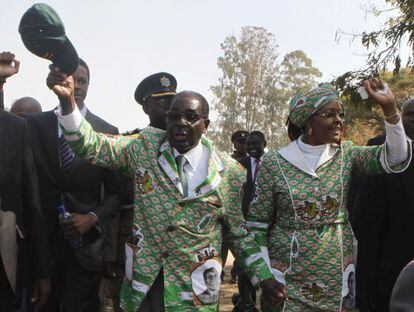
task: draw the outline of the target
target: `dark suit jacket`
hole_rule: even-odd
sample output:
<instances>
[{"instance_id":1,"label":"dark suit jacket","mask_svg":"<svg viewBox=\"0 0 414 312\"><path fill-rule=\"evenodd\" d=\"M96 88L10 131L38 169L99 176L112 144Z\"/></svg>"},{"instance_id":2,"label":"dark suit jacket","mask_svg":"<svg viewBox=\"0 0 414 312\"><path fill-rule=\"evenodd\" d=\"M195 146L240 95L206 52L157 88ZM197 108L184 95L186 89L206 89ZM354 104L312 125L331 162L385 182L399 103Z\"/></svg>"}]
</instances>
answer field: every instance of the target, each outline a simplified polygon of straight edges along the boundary
<instances>
[{"instance_id":1,"label":"dark suit jacket","mask_svg":"<svg viewBox=\"0 0 414 312\"><path fill-rule=\"evenodd\" d=\"M246 180L244 184L243 185L243 190L242 209L243 215L245 219L247 218L247 214L249 209L249 206L252 200L254 195L253 192L254 185L252 177L252 172L250 156L246 156L238 160L241 165L245 168L247 169L246 176Z\"/></svg>"},{"instance_id":2,"label":"dark suit jacket","mask_svg":"<svg viewBox=\"0 0 414 312\"><path fill-rule=\"evenodd\" d=\"M11 241L17 236L18 251L17 262L17 269L16 278L16 294L18 295L19 290L30 279L50 276L49 262L45 225L41 208L39 194L37 175L29 142L27 124L25 120L0 110L0 208L4 224L0 230L0 245L6 244ZM3 266L3 283L5 279L4 272L9 270L10 259L6 260L6 253L12 249L0 251L0 266ZM3 284L0 291L4 291L7 285Z\"/></svg>"},{"instance_id":3,"label":"dark suit jacket","mask_svg":"<svg viewBox=\"0 0 414 312\"><path fill-rule=\"evenodd\" d=\"M386 174L362 178L354 203L353 225L358 242L357 281L358 300L364 304L370 301L376 305L377 311L388 311L391 292L399 273L406 264L414 258L414 245L409 242L414 236L414 228L412 224L414 217L414 162L411 163L407 170L400 174ZM384 143L385 137L381 136L370 140L367 145L377 145Z\"/></svg>"},{"instance_id":4,"label":"dark suit jacket","mask_svg":"<svg viewBox=\"0 0 414 312\"><path fill-rule=\"evenodd\" d=\"M82 214L93 212L98 216L101 227L105 231L110 218L121 207L120 192L120 178L117 172L93 166L76 156L68 173L68 178L64 179L61 169L58 142L57 118L52 110L44 113L30 114L25 116L30 128L30 136L39 178L42 205L44 210L48 226L48 232L51 243L52 257L57 265L67 257L72 251L63 237L58 222L57 206L63 201L68 211ZM96 229L92 228L89 232L84 235L84 246L74 250L74 254L81 265L87 270L96 271L102 269L103 253L103 237L97 233ZM97 132L117 134L117 129L92 113L88 110L85 117Z\"/></svg>"}]
</instances>

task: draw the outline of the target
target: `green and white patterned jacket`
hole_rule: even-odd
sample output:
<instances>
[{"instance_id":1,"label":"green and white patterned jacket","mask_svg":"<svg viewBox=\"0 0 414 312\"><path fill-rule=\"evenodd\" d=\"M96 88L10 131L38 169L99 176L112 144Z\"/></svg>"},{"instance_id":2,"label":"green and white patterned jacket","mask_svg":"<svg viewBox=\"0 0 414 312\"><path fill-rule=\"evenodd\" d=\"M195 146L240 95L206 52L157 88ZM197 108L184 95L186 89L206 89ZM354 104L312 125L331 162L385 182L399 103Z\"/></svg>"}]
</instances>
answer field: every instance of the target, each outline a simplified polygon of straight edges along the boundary
<instances>
[{"instance_id":1,"label":"green and white patterned jacket","mask_svg":"<svg viewBox=\"0 0 414 312\"><path fill-rule=\"evenodd\" d=\"M126 275L121 294L121 306L127 311L136 311L162 267L164 275L164 302L166 311L217 311L222 263L221 257L222 231L224 225L228 227L230 244L236 257L246 265L248 274L254 284L273 276L261 255L260 249L256 243L252 234L248 232L241 211L241 190L245 175L244 169L234 160L224 153L216 152L209 141L202 137L202 143L210 152L207 178L196 190L197 196L193 198L184 198L171 147L166 139L166 131L148 127L133 137L109 136L95 133L87 122L83 120L80 129L75 133L66 131L65 134L70 141L70 145L76 154L96 165L121 170L134 178L135 186L133 235L126 245Z\"/></svg>"}]
</instances>

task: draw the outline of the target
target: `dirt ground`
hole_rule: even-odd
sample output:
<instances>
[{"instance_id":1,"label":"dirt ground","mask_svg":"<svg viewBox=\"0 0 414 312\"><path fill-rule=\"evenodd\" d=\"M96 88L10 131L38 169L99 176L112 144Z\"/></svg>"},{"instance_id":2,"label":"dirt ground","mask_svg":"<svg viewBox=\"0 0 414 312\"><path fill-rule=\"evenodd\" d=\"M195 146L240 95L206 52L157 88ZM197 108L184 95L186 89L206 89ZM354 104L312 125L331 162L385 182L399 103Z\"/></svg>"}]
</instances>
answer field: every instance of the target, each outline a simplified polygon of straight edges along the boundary
<instances>
[{"instance_id":1,"label":"dirt ground","mask_svg":"<svg viewBox=\"0 0 414 312\"><path fill-rule=\"evenodd\" d=\"M238 284L231 284L231 276L230 272L234 259L234 258L230 251L228 257L224 270L225 270L225 274L224 279L221 286L220 302L219 311L226 312L232 311L233 307L233 305L231 301L233 294L238 292L237 285Z\"/></svg>"}]
</instances>

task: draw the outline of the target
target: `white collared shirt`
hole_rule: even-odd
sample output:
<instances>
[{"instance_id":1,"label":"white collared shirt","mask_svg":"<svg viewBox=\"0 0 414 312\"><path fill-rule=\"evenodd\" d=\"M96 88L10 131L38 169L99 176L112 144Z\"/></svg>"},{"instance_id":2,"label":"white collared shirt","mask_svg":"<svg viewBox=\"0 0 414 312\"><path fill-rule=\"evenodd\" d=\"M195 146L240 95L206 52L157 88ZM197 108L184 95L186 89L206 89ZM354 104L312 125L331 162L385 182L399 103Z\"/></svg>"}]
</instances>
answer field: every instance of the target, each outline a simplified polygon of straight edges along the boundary
<instances>
[{"instance_id":1,"label":"white collared shirt","mask_svg":"<svg viewBox=\"0 0 414 312\"><path fill-rule=\"evenodd\" d=\"M84 105L81 110L78 110L81 115L83 118L85 117L87 112L87 108L86 105ZM61 113L61 108L60 104L59 104L56 109L55 112L58 118L59 123L60 123L60 121L59 117L62 116ZM58 123L58 139L63 133L63 132L59 124ZM56 113L56 112L60 112L57 114Z\"/></svg>"},{"instance_id":2,"label":"white collared shirt","mask_svg":"<svg viewBox=\"0 0 414 312\"><path fill-rule=\"evenodd\" d=\"M254 174L255 176L256 167L257 163L256 162L256 158L249 156L251 164L251 172L253 182L255 178ZM261 164L263 161L264 155L262 155L259 159Z\"/></svg>"},{"instance_id":3,"label":"white collared shirt","mask_svg":"<svg viewBox=\"0 0 414 312\"><path fill-rule=\"evenodd\" d=\"M188 185L188 197L196 197L195 188L198 186L207 178L208 172L208 167L209 153L208 149L204 146L200 140L197 146L192 149L184 154L179 153L174 147L173 150L175 159L177 156L182 155L186 158L187 162L184 168L185 173L187 177Z\"/></svg>"}]
</instances>

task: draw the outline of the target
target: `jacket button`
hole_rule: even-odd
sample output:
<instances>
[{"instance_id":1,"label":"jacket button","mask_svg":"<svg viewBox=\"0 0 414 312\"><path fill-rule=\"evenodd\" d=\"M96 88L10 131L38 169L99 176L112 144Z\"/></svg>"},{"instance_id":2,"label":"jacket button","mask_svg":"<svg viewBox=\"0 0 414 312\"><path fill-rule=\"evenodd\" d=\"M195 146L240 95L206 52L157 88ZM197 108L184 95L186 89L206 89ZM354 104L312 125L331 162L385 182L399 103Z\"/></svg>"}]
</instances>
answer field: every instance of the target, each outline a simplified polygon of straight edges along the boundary
<instances>
[{"instance_id":1,"label":"jacket button","mask_svg":"<svg viewBox=\"0 0 414 312\"><path fill-rule=\"evenodd\" d=\"M169 225L167 228L167 232L173 232L176 228L177 227L173 225Z\"/></svg>"},{"instance_id":2,"label":"jacket button","mask_svg":"<svg viewBox=\"0 0 414 312\"><path fill-rule=\"evenodd\" d=\"M164 251L162 254L163 259L164 258L168 258L169 256L169 252L168 251Z\"/></svg>"}]
</instances>

